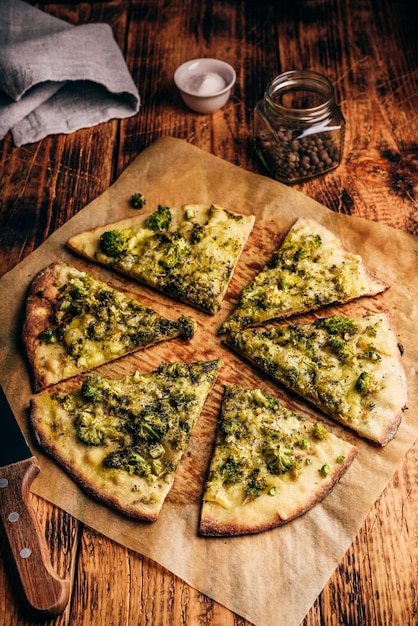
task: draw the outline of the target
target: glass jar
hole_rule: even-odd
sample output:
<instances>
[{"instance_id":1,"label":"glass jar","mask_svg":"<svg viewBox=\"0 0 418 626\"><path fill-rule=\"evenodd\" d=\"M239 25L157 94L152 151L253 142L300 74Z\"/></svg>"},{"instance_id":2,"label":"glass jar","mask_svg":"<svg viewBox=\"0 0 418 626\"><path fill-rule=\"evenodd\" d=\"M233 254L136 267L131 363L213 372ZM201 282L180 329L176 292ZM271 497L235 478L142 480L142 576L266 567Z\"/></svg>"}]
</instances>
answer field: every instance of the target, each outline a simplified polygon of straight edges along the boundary
<instances>
[{"instance_id":1,"label":"glass jar","mask_svg":"<svg viewBox=\"0 0 418 626\"><path fill-rule=\"evenodd\" d=\"M313 71L293 70L284 73L274 78L267 87L263 99L255 106L254 121L254 137L256 153L272 177L282 182L290 184L303 181L336 168L341 162L344 140L345 120L335 101L333 84L324 76Z\"/></svg>"}]
</instances>

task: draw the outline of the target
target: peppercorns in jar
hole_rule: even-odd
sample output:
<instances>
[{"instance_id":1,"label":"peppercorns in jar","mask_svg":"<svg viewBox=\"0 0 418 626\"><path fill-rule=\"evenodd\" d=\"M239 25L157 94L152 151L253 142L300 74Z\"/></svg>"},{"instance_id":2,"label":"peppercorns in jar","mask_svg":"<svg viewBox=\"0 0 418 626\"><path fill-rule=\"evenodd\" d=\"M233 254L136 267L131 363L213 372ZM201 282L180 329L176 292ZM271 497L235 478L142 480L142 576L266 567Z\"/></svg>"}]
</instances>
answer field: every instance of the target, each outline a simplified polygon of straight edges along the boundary
<instances>
[{"instance_id":1,"label":"peppercorns in jar","mask_svg":"<svg viewBox=\"0 0 418 626\"><path fill-rule=\"evenodd\" d=\"M273 79L268 85L263 98L256 106L254 120L254 136L256 152L270 174L276 179L285 183L296 183L327 172L335 168L340 164L343 150L345 123L343 116L335 102L334 89L332 84L325 76L311 71L294 70L285 73Z\"/></svg>"}]
</instances>

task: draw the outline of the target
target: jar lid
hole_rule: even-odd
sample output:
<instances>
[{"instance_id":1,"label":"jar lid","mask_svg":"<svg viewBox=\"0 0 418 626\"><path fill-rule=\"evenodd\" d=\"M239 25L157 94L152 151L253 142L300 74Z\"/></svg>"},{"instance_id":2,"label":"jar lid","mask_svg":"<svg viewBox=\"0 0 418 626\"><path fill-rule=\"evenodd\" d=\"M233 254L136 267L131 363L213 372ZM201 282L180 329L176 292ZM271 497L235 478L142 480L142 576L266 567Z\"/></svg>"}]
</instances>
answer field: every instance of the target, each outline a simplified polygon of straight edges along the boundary
<instances>
[{"instance_id":1,"label":"jar lid","mask_svg":"<svg viewBox=\"0 0 418 626\"><path fill-rule=\"evenodd\" d=\"M273 79L267 86L265 93L265 101L279 113L286 116L301 120L321 117L329 112L330 108L334 106L335 102L334 86L328 78L320 73L308 70L292 70L281 74Z\"/></svg>"}]
</instances>

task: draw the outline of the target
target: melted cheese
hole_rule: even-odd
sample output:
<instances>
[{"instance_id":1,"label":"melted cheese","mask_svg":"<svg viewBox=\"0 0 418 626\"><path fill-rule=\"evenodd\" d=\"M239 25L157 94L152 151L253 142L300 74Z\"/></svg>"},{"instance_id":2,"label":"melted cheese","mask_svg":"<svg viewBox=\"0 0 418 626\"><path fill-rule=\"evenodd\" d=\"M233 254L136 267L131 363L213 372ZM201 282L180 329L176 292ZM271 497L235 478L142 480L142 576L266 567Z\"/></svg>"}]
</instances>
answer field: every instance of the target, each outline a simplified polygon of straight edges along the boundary
<instances>
[{"instance_id":1,"label":"melted cheese","mask_svg":"<svg viewBox=\"0 0 418 626\"><path fill-rule=\"evenodd\" d=\"M122 229L128 240L128 251L116 257L111 257L103 253L97 240L93 257L102 264L109 265L157 289L211 313L216 313L244 244L254 221L253 216L245 216L230 212L218 206L185 205L182 210L184 218L167 229L160 231L151 230L143 224L130 224L125 227L114 224L111 229ZM75 237L72 244L87 252L82 239L78 244ZM194 237L194 227L199 227L199 237ZM89 247L88 255L93 254Z\"/></svg>"},{"instance_id":2,"label":"melted cheese","mask_svg":"<svg viewBox=\"0 0 418 626\"><path fill-rule=\"evenodd\" d=\"M176 321L168 320L135 300L97 280L92 276L73 267L62 265L57 280L57 299L51 303L53 307L55 342L43 341L41 335L37 342L37 359L41 369L45 370L48 383L70 377L77 373L95 368L101 364L160 341L181 336L192 338L197 323L191 318L182 316Z\"/></svg>"},{"instance_id":3,"label":"melted cheese","mask_svg":"<svg viewBox=\"0 0 418 626\"><path fill-rule=\"evenodd\" d=\"M221 416L204 496L203 517L216 520L217 534L226 534L233 527L240 532L258 531L262 525L274 526L297 515L310 506L326 492L335 480L335 472L341 473L347 458L353 454L353 446L324 429L317 426L281 405L277 400L265 395L259 390L250 390L237 385L226 387ZM280 449L285 449L285 465L274 461L277 457L281 460ZM232 466L236 471L227 471Z\"/></svg>"},{"instance_id":4,"label":"melted cheese","mask_svg":"<svg viewBox=\"0 0 418 626\"><path fill-rule=\"evenodd\" d=\"M162 364L156 371L145 374L134 373L119 380L109 380L94 376L86 378L95 389L102 389L103 396L93 401L84 389L72 393L43 391L32 399L32 421L39 440L71 474L78 481L90 492L132 516L155 519L172 484L177 466L188 444L192 431L222 365L221 360L187 364Z\"/></svg>"},{"instance_id":5,"label":"melted cheese","mask_svg":"<svg viewBox=\"0 0 418 626\"><path fill-rule=\"evenodd\" d=\"M264 330L246 329L229 338L229 343L286 386L294 390L332 417L347 425L365 437L381 443L388 428L395 424L406 401L406 386L405 377L400 361L396 338L385 315L370 314L360 318L328 318L335 321L348 320L353 332L338 332L329 328L327 317L312 324L284 324Z\"/></svg>"},{"instance_id":6,"label":"melted cheese","mask_svg":"<svg viewBox=\"0 0 418 626\"><path fill-rule=\"evenodd\" d=\"M270 262L243 290L238 306L221 327L221 332L234 332L242 327L281 317L336 302L344 302L368 293L378 293L384 289L383 284L373 278L366 269L360 256L351 253L343 248L339 239L323 226L305 218L300 218L287 234L279 250L275 252Z\"/></svg>"}]
</instances>

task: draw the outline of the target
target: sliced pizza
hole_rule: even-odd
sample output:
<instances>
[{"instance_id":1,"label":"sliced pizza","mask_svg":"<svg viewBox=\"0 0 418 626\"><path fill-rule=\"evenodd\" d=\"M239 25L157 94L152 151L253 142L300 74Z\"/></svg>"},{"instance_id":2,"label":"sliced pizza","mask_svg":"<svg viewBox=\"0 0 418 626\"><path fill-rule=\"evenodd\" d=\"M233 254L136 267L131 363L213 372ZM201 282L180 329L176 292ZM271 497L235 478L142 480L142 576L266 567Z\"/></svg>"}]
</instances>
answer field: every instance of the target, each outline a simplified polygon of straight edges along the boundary
<instances>
[{"instance_id":1,"label":"sliced pizza","mask_svg":"<svg viewBox=\"0 0 418 626\"><path fill-rule=\"evenodd\" d=\"M257 328L242 330L227 337L226 343L250 361L284 385L321 410L365 438L384 446L395 436L401 422L403 409L407 400L407 385L396 334L386 314L368 313L360 317L351 317L340 315L317 319L310 323L283 323L263 329Z\"/></svg>"},{"instance_id":2,"label":"sliced pizza","mask_svg":"<svg viewBox=\"0 0 418 626\"><path fill-rule=\"evenodd\" d=\"M295 223L262 271L244 287L237 306L223 323L219 333L234 332L245 327L302 313L335 303L343 303L365 296L373 296L386 290L388 286L378 278L365 266L361 257L347 250L333 233L313 219L301 217Z\"/></svg>"},{"instance_id":3,"label":"sliced pizza","mask_svg":"<svg viewBox=\"0 0 418 626\"><path fill-rule=\"evenodd\" d=\"M140 215L83 232L70 238L68 245L73 251L89 259L114 269L169 296L212 314L218 311L243 248L254 224L254 216L235 213L216 205L186 205L181 207L172 208L161 206L148 216Z\"/></svg>"},{"instance_id":4,"label":"sliced pizza","mask_svg":"<svg viewBox=\"0 0 418 626\"><path fill-rule=\"evenodd\" d=\"M226 387L203 499L199 531L202 535L229 536L256 533L284 524L304 513L325 497L348 469L357 453L356 447L334 434L321 422L313 423L285 407L276 399L263 393L260 389L248 389L239 385L231 385Z\"/></svg>"},{"instance_id":5,"label":"sliced pizza","mask_svg":"<svg viewBox=\"0 0 418 626\"><path fill-rule=\"evenodd\" d=\"M57 262L48 266L36 276L32 283L27 297L25 318L22 336L34 380L34 390L38 391L50 385L87 371L125 355L162 341L178 337L192 339L197 323L190 317L182 316L176 321L167 319L153 310L87 273L67 264Z\"/></svg>"},{"instance_id":6,"label":"sliced pizza","mask_svg":"<svg viewBox=\"0 0 418 626\"><path fill-rule=\"evenodd\" d=\"M172 486L177 467L190 439L192 431L222 366L221 359L191 363L164 363L150 373L134 373L117 380L106 379L95 373L86 376L81 385L72 391L44 390L31 399L31 423L39 443L69 474L85 491L100 501L128 516L152 522L157 519L165 499Z\"/></svg>"}]
</instances>

